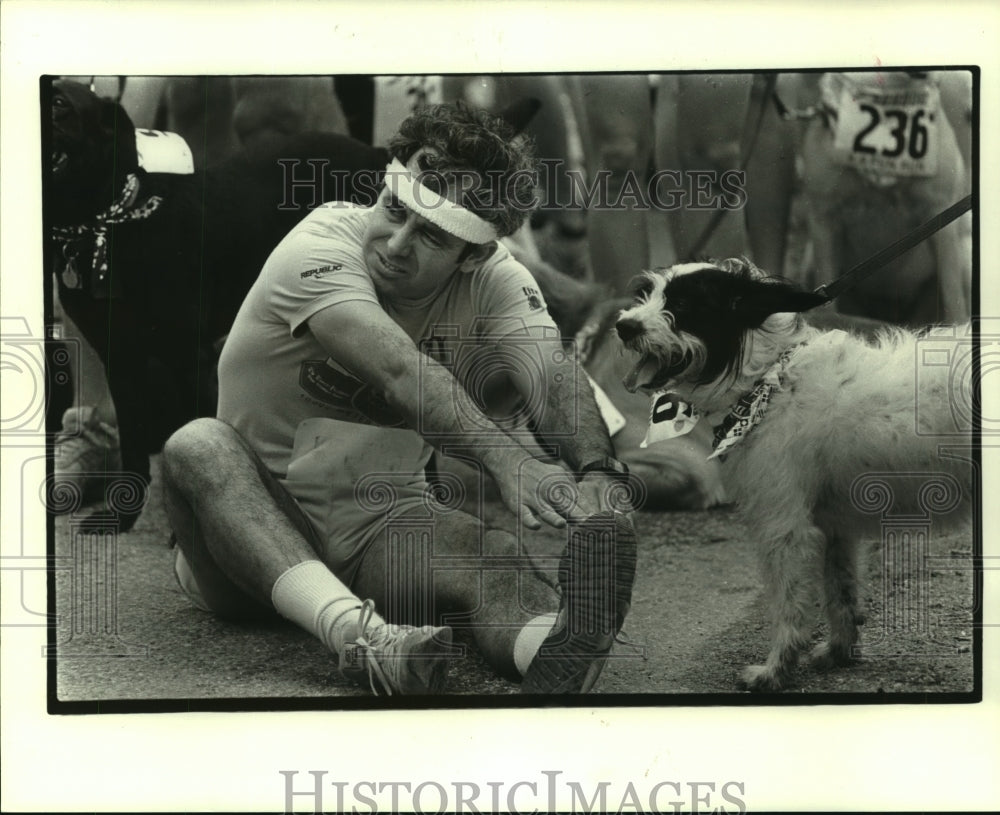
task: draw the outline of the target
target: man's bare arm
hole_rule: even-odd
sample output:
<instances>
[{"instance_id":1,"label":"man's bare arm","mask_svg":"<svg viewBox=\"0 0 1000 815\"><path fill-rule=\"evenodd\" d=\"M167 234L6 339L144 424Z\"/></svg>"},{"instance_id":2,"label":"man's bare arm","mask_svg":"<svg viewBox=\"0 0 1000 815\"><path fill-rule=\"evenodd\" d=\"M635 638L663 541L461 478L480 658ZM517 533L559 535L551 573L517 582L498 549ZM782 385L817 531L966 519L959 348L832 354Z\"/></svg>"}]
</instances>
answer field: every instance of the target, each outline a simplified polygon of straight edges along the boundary
<instances>
[{"instance_id":1,"label":"man's bare arm","mask_svg":"<svg viewBox=\"0 0 1000 815\"><path fill-rule=\"evenodd\" d=\"M528 329L538 343L539 354L534 355L542 365L540 371L518 371L511 374L514 384L528 404L534 419L536 431L543 441L557 450L559 458L573 470L579 471L588 464L614 455L614 449L606 425L598 407L590 381L575 355L574 349L567 348L564 355L552 353L552 339L546 336L543 329ZM583 495L582 511L592 512L610 508L610 502L623 508L626 493L614 489L614 482L605 474L597 472L586 476L581 483L580 490ZM524 342L523 335L513 335L513 342ZM540 376L543 382L533 382L531 378ZM609 502L610 495L615 495L615 501Z\"/></svg>"},{"instance_id":2,"label":"man's bare arm","mask_svg":"<svg viewBox=\"0 0 1000 815\"><path fill-rule=\"evenodd\" d=\"M501 430L480 411L447 369L421 353L406 333L377 305L361 301L336 304L318 312L308 320L309 330L331 356L381 393L392 407L432 445L457 444L472 452L496 481L505 503L526 526L535 529L540 526L535 517L557 528L565 525L562 517L537 489L539 482L550 476L556 468L533 459L525 449L508 437L505 445L497 445L498 438L505 438Z\"/></svg>"},{"instance_id":3,"label":"man's bare arm","mask_svg":"<svg viewBox=\"0 0 1000 815\"><path fill-rule=\"evenodd\" d=\"M594 460L615 454L607 429L596 402L593 391L585 372L578 362L571 347L563 353L553 353L553 339L545 334L544 328L528 329L528 334L537 345L537 352L531 356L539 362L539 370L517 370L510 373L515 386L527 404L535 423L535 430L545 443L558 448L558 456L574 470ZM519 332L510 336L507 340L519 344L525 342L525 335Z\"/></svg>"}]
</instances>

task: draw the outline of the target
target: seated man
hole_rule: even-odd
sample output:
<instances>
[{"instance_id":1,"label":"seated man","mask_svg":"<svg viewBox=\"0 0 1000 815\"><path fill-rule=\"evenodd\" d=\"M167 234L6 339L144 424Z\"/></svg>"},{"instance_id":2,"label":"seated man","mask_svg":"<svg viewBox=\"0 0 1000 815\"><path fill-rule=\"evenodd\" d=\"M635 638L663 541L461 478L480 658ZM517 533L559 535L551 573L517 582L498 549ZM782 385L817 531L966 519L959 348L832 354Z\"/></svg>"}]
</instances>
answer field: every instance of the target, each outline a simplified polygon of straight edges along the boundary
<instances>
[{"instance_id":1,"label":"seated man","mask_svg":"<svg viewBox=\"0 0 1000 815\"><path fill-rule=\"evenodd\" d=\"M276 247L241 307L220 359L218 419L198 419L175 432L164 447L165 504L178 546L175 572L194 603L224 617L242 619L277 612L312 633L339 657L341 673L384 693L439 693L452 652L450 627L425 625L442 617L467 624L488 663L528 692L585 692L593 686L628 609L635 567L635 539L618 479L624 478L588 381L571 353L564 350L532 277L497 241L518 229L532 207L534 161L527 146L494 116L462 107L440 106L421 111L405 121L390 147L393 158L374 208L332 202L314 211ZM480 520L436 500L424 474L433 446L464 458L493 477L503 502L524 528L568 527L568 544L559 564L560 598L530 569L519 548L519 536L484 527ZM533 457L513 422L500 427L484 414L486 395L498 381L512 382L522 404L519 415L571 470ZM510 363L531 359L535 372Z\"/></svg>"}]
</instances>

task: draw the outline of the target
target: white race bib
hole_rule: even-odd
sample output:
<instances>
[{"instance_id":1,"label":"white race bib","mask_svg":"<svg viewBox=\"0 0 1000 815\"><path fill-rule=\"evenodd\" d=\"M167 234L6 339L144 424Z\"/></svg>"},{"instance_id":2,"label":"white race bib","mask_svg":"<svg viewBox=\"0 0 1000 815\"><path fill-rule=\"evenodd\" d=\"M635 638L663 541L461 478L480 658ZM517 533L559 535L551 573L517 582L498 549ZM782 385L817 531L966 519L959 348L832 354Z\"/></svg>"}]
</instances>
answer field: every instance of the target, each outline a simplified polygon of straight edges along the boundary
<instances>
[{"instance_id":1,"label":"white race bib","mask_svg":"<svg viewBox=\"0 0 1000 815\"><path fill-rule=\"evenodd\" d=\"M938 88L928 83L914 82L910 88L890 89L868 86L860 87L844 82L840 90L834 147L842 162L865 172L892 177L933 176L937 171L939 143L938 119L943 113L940 108Z\"/></svg>"}]
</instances>

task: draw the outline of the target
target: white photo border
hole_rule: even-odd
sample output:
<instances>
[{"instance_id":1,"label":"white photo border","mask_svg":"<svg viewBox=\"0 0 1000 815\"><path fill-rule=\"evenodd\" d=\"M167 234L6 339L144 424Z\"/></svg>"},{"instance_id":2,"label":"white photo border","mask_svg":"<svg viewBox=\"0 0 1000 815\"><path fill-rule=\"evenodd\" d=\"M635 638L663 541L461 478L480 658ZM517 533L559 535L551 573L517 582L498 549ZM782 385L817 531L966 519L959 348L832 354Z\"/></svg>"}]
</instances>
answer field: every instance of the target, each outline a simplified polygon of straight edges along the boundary
<instances>
[{"instance_id":1,"label":"white photo border","mask_svg":"<svg viewBox=\"0 0 1000 815\"><path fill-rule=\"evenodd\" d=\"M284 807L284 770L325 770L329 779L421 781L541 781L540 770L559 771L585 785L666 782L744 783L743 800L751 810L983 809L1000 800L1000 653L995 629L988 629L983 653L985 702L976 705L590 709L146 714L67 716L46 714L45 629L4 629L2 653L3 811L274 811ZM981 225L1000 222L995 184L1000 175L996 153L989 148L1000 133L1000 8L988 2L837 3L835 7L750 2L619 3L477 3L155 2L106 3L5 1L0 9L2 160L2 314L25 315L33 328L42 326L41 236L39 77L44 74L335 73L536 72L951 65L981 65ZM981 229L981 301L984 315L998 314L1000 233ZM3 449L5 538L18 508L9 485L20 469L17 450ZM984 496L997 494L997 450L984 447ZM984 572L988 606L995 627L1000 570ZM44 518L20 518L26 538L45 540ZM995 516L986 505L986 553L996 555Z\"/></svg>"}]
</instances>

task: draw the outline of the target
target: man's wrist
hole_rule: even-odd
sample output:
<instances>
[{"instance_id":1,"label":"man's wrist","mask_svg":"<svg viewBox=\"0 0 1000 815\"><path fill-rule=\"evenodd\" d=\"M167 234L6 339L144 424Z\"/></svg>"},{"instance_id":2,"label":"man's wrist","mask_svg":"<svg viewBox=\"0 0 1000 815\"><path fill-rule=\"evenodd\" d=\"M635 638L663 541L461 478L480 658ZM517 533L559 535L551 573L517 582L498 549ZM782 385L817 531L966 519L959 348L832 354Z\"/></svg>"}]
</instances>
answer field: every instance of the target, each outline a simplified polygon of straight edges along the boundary
<instances>
[{"instance_id":1,"label":"man's wrist","mask_svg":"<svg viewBox=\"0 0 1000 815\"><path fill-rule=\"evenodd\" d=\"M512 445L503 447L485 447L479 448L479 460L490 473L496 475L497 473L512 474L518 472L524 461L533 457L524 449Z\"/></svg>"},{"instance_id":2,"label":"man's wrist","mask_svg":"<svg viewBox=\"0 0 1000 815\"><path fill-rule=\"evenodd\" d=\"M629 477L629 469L626 464L610 456L603 456L585 463L576 472L577 481L581 481L586 477L593 474L597 474L618 480L627 481Z\"/></svg>"}]
</instances>

